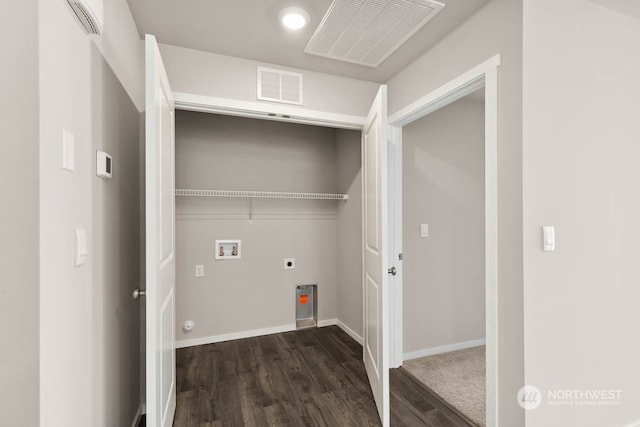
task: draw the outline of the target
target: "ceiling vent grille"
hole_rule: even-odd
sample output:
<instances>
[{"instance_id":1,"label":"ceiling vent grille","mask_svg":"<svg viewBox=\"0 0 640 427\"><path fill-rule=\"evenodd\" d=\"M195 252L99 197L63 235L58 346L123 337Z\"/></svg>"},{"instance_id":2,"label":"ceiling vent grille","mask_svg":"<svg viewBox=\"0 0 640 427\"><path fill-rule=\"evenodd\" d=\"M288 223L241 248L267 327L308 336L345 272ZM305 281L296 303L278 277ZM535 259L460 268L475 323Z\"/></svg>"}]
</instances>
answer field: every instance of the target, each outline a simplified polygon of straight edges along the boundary
<instances>
[{"instance_id":1,"label":"ceiling vent grille","mask_svg":"<svg viewBox=\"0 0 640 427\"><path fill-rule=\"evenodd\" d=\"M307 53L371 67L377 67L423 26L443 9L445 5L434 0L334 0L305 49Z\"/></svg>"},{"instance_id":2,"label":"ceiling vent grille","mask_svg":"<svg viewBox=\"0 0 640 427\"><path fill-rule=\"evenodd\" d=\"M291 104L303 105L303 75L300 73L289 72L261 67L257 67L257 99L261 100Z\"/></svg>"}]
</instances>

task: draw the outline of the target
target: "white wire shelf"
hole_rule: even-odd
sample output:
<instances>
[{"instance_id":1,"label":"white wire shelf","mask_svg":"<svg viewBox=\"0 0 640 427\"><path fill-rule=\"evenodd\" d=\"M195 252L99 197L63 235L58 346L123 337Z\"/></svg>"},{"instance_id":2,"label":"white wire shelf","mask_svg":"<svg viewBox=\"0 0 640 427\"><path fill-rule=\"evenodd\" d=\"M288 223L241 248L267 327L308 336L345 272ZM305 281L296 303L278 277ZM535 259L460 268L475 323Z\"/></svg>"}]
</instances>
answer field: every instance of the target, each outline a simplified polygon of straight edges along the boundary
<instances>
[{"instance_id":1,"label":"white wire shelf","mask_svg":"<svg viewBox=\"0 0 640 427\"><path fill-rule=\"evenodd\" d=\"M220 190L183 189L175 189L175 196L200 197L215 197L238 198L246 198L285 199L320 200L348 200L349 196L346 194L322 193L309 193L287 192L246 191Z\"/></svg>"}]
</instances>

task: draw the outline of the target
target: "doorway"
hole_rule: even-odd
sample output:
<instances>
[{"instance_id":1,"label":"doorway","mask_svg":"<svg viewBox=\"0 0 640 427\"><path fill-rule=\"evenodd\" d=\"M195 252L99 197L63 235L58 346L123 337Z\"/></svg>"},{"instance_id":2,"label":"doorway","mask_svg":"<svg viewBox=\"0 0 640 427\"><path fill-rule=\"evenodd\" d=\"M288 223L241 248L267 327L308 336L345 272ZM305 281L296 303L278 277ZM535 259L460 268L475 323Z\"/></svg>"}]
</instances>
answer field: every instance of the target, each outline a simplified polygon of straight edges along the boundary
<instances>
[{"instance_id":1,"label":"doorway","mask_svg":"<svg viewBox=\"0 0 640 427\"><path fill-rule=\"evenodd\" d=\"M403 132L403 235L404 302L404 368L475 424L485 426L485 303L484 252L484 87L404 127Z\"/></svg>"},{"instance_id":2,"label":"doorway","mask_svg":"<svg viewBox=\"0 0 640 427\"><path fill-rule=\"evenodd\" d=\"M273 107L269 113L264 104L172 93L155 37L148 34L145 38L146 54L146 150L145 154L146 228L146 369L147 376L146 401L150 424L166 426L171 422L176 409L175 337L175 196L180 195L175 186L175 110L180 109L307 124L362 130L362 234L363 302L363 357L365 368L378 413L383 425L389 425L389 283L387 273L388 262L387 173L387 93L385 85L381 85L366 117L358 117L286 107ZM282 192L238 191L187 189L184 195L223 197L281 198ZM226 240L216 244L216 255L227 258L240 259L240 240ZM318 194L292 192L286 198L308 198L317 199ZM193 329L194 323L186 320L183 329ZM196 266L197 275L202 275L203 264ZM228 244L232 255L226 256L224 244ZM251 222L252 205L248 208Z\"/></svg>"},{"instance_id":3,"label":"doorway","mask_svg":"<svg viewBox=\"0 0 640 427\"><path fill-rule=\"evenodd\" d=\"M389 183L390 201L393 206L390 241L392 246L390 257L390 265L398 265L397 274L391 278L391 320L390 324L392 348L391 353L391 367L402 367L406 358L403 331L407 328L415 328L417 325L405 325L403 294L408 290L403 284L403 278L406 273L403 263L403 198L403 166L402 157L404 128L424 117L439 110L472 93L484 88L484 149L482 155L484 162L484 172L481 177L484 185L484 236L483 240L484 256L484 315L486 335L486 360L485 364L486 376L486 425L498 426L497 413L497 95L497 70L500 64L500 55L496 56L472 69L394 114L388 119L391 126L392 145L390 149L390 178ZM479 341L469 340L466 344L483 344ZM417 232L429 233L428 229L421 230L419 222ZM414 229L416 224L410 224Z\"/></svg>"}]
</instances>

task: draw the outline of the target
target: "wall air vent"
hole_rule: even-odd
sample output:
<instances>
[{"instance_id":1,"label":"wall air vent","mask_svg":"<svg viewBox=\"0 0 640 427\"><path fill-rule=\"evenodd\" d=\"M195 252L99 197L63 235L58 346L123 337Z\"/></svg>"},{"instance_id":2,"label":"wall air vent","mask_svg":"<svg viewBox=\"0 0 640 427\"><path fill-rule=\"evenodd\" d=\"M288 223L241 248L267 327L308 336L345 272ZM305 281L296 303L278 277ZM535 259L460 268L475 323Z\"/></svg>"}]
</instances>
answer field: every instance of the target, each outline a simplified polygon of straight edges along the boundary
<instances>
[{"instance_id":1,"label":"wall air vent","mask_svg":"<svg viewBox=\"0 0 640 427\"><path fill-rule=\"evenodd\" d=\"M98 35L102 33L103 27L103 5L102 0L66 0L75 14L80 23L89 34L94 34Z\"/></svg>"},{"instance_id":2,"label":"wall air vent","mask_svg":"<svg viewBox=\"0 0 640 427\"><path fill-rule=\"evenodd\" d=\"M377 67L423 26L444 8L445 4L432 0L334 0L305 49L307 53L371 67Z\"/></svg>"},{"instance_id":3,"label":"wall air vent","mask_svg":"<svg viewBox=\"0 0 640 427\"><path fill-rule=\"evenodd\" d=\"M303 104L303 74L272 69L261 67L257 67L257 99L262 100L283 103L301 105Z\"/></svg>"}]
</instances>

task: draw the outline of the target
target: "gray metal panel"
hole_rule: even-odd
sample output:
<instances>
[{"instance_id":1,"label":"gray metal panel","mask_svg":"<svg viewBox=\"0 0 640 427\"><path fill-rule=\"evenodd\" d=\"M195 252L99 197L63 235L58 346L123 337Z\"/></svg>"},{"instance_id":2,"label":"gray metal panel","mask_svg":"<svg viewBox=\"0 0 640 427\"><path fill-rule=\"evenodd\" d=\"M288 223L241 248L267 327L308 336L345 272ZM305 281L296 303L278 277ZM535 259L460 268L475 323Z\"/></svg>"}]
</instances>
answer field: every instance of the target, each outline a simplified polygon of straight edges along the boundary
<instances>
[{"instance_id":1,"label":"gray metal panel","mask_svg":"<svg viewBox=\"0 0 640 427\"><path fill-rule=\"evenodd\" d=\"M296 325L297 329L311 328L317 326L317 306L318 302L317 295L317 284L312 284L308 285L296 285Z\"/></svg>"}]
</instances>

